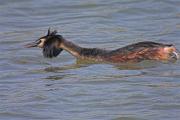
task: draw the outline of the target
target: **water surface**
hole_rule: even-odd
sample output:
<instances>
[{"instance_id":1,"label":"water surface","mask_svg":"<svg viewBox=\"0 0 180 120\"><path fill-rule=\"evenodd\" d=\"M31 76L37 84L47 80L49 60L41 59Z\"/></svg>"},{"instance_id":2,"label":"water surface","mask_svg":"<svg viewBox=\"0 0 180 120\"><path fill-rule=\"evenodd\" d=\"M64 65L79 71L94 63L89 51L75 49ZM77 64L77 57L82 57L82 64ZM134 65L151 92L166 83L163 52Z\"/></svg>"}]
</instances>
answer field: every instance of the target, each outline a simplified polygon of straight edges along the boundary
<instances>
[{"instance_id":1,"label":"water surface","mask_svg":"<svg viewBox=\"0 0 180 120\"><path fill-rule=\"evenodd\" d=\"M154 120L176 120L180 118L180 62L167 64L147 62L133 66L119 66L108 64L77 64L75 59L66 52L54 59L45 59L42 55L41 50L37 48L27 49L23 47L23 45L36 39L47 33L47 29L51 27L58 30L60 34L69 40L86 47L96 47L108 49L115 49L131 43L148 40L157 42L174 43L180 50L179 32L180 34L180 1L178 0L90 0L68 0L64 1L60 0L30 0L26 1L20 0L1 0L0 3L0 81L0 119L5 120L53 119L62 120Z\"/></svg>"}]
</instances>

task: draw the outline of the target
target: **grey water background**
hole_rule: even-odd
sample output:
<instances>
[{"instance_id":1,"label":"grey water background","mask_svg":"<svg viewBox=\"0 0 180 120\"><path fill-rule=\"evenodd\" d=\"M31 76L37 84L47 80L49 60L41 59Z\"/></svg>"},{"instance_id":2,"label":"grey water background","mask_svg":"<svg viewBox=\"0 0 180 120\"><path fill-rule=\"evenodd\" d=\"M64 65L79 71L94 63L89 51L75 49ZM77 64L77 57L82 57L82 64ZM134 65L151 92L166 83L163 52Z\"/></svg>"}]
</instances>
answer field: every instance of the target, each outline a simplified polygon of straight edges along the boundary
<instances>
[{"instance_id":1,"label":"grey water background","mask_svg":"<svg viewBox=\"0 0 180 120\"><path fill-rule=\"evenodd\" d=\"M120 66L109 64L91 64L77 63L74 57L63 51L57 58L51 59L44 59L40 49L36 48L28 49L23 47L24 44L31 42L46 34L49 27L58 30L59 34L63 35L65 38L85 47L96 47L108 49L113 49L121 47L131 43L148 40L157 42L172 43L180 49L180 0L0 0L0 120L30 120L34 119L63 120L180 120L180 64L178 60L176 63L169 63L147 62L136 65L124 66Z\"/></svg>"}]
</instances>

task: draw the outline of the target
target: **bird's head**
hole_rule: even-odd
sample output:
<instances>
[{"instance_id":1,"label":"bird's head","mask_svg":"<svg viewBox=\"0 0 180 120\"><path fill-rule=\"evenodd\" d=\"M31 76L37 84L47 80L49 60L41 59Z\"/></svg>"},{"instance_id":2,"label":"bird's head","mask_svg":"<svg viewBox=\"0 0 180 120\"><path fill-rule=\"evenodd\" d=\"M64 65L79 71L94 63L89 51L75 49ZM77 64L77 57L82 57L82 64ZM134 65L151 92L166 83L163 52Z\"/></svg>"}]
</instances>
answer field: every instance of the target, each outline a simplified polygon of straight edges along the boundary
<instances>
[{"instance_id":1,"label":"bird's head","mask_svg":"<svg viewBox=\"0 0 180 120\"><path fill-rule=\"evenodd\" d=\"M60 46L60 45L63 39L64 38L60 35L57 35L57 31L56 30L54 31L50 31L50 29L48 29L48 31L47 35L46 35L42 37L41 37L35 41L31 43L26 44L25 47L29 48L34 47L38 47L43 49L43 53L44 57L50 58L55 57L61 53L63 49L58 47Z\"/></svg>"}]
</instances>

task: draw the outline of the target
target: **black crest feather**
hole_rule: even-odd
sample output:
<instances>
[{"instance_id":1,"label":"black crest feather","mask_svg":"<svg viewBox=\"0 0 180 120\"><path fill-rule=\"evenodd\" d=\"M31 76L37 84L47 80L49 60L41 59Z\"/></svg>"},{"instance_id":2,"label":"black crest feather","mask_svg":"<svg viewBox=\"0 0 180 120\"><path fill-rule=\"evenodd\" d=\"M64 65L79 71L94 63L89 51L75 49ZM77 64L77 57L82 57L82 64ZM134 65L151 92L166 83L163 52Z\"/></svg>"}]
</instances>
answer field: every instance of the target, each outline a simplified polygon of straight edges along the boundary
<instances>
[{"instance_id":1,"label":"black crest feather","mask_svg":"<svg viewBox=\"0 0 180 120\"><path fill-rule=\"evenodd\" d=\"M50 27L48 30L47 36L53 36L57 34L57 30L55 30L51 32Z\"/></svg>"},{"instance_id":2,"label":"black crest feather","mask_svg":"<svg viewBox=\"0 0 180 120\"><path fill-rule=\"evenodd\" d=\"M61 53L63 49L59 48L57 48L58 44L60 44L62 37L63 36L57 35L56 36L57 32L55 29L52 33L50 30L50 29L49 27L48 31L45 43L44 42L43 52L43 56L48 58L52 58L57 56Z\"/></svg>"}]
</instances>

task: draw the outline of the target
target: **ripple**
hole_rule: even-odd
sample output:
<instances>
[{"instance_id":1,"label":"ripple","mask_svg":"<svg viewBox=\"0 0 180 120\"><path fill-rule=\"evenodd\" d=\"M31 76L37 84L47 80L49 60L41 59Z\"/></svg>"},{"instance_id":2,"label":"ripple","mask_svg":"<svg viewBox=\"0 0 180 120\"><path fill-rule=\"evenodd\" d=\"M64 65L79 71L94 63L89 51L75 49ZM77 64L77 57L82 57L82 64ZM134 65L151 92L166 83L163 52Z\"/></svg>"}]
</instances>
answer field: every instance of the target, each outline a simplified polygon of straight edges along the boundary
<instances>
[{"instance_id":1,"label":"ripple","mask_svg":"<svg viewBox=\"0 0 180 120\"><path fill-rule=\"evenodd\" d=\"M108 49L115 49L131 43L148 40L149 41L155 41L166 42L175 44L177 48L180 48L179 40L179 11L180 9L178 0L152 0L148 1L140 0L116 0L112 1L108 0L68 0L64 1L54 0L49 1L47 0L41 1L33 0L29 1L17 0L3 0L0 5L0 52L0 113L1 119L59 119L64 120L69 119L102 120L106 119L115 120L158 120L171 120L176 120L180 118L179 111L180 113L180 83L179 78L180 72L179 61L170 64L148 61L136 64L123 64L119 65L113 64L100 64L88 62L76 62L75 58L64 52L56 58L52 59L44 59L40 49L25 49L23 45L38 38L47 33L47 29L51 27L58 30L59 34L63 35L65 38L85 47L98 47Z\"/></svg>"}]
</instances>

